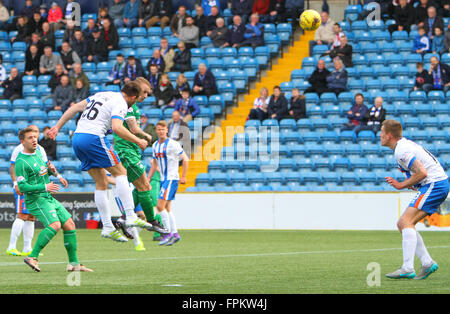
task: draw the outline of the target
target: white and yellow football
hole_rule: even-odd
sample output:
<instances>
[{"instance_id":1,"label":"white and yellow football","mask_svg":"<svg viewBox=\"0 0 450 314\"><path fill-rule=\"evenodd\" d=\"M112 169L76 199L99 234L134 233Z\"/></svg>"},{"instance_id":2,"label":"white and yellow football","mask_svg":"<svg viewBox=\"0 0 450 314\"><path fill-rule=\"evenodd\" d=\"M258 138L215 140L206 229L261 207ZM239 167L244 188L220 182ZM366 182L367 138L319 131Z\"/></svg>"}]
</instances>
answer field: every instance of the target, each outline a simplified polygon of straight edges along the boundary
<instances>
[{"instance_id":1,"label":"white and yellow football","mask_svg":"<svg viewBox=\"0 0 450 314\"><path fill-rule=\"evenodd\" d=\"M307 31L315 31L321 24L321 17L320 15L317 11L313 10L306 10L301 14L300 18L300 22L299 23L302 28Z\"/></svg>"}]
</instances>

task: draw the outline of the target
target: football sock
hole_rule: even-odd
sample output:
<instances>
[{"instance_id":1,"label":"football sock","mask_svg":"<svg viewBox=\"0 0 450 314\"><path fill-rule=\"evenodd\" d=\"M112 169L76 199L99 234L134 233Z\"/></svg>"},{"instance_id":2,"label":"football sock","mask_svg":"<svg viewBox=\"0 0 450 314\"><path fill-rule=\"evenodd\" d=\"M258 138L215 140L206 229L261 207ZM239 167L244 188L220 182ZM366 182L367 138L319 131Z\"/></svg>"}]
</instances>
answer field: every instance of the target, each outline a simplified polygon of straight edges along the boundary
<instances>
[{"instance_id":1,"label":"football sock","mask_svg":"<svg viewBox=\"0 0 450 314\"><path fill-rule=\"evenodd\" d=\"M134 206L137 207L139 203L139 197L137 189L133 189L132 194L133 198Z\"/></svg>"},{"instance_id":2,"label":"football sock","mask_svg":"<svg viewBox=\"0 0 450 314\"><path fill-rule=\"evenodd\" d=\"M138 196L139 202L145 214L147 221L152 221L156 218L155 217L151 196L151 191L149 190L147 191L141 191L137 192Z\"/></svg>"},{"instance_id":3,"label":"football sock","mask_svg":"<svg viewBox=\"0 0 450 314\"><path fill-rule=\"evenodd\" d=\"M77 254L77 243L76 230L72 230L68 231L64 231L64 245L67 251L69 262L72 266L75 266L79 264L79 262Z\"/></svg>"},{"instance_id":4,"label":"football sock","mask_svg":"<svg viewBox=\"0 0 450 314\"><path fill-rule=\"evenodd\" d=\"M134 211L134 202L131 189L130 188L128 180L126 175L116 176L116 186L117 194L119 197L123 205L125 213L127 217L128 218L137 219L137 216Z\"/></svg>"},{"instance_id":5,"label":"football sock","mask_svg":"<svg viewBox=\"0 0 450 314\"><path fill-rule=\"evenodd\" d=\"M178 233L177 227L176 226L176 222L174 214L171 210L168 214L169 216L170 229L172 234L174 234Z\"/></svg>"},{"instance_id":6,"label":"football sock","mask_svg":"<svg viewBox=\"0 0 450 314\"><path fill-rule=\"evenodd\" d=\"M25 221L23 228L23 237L24 245L23 252L30 252L32 248L32 241L34 234L35 225L34 221Z\"/></svg>"},{"instance_id":7,"label":"football sock","mask_svg":"<svg viewBox=\"0 0 450 314\"><path fill-rule=\"evenodd\" d=\"M97 207L102 221L103 227L106 231L110 232L115 230L111 220L111 212L108 199L107 192L106 190L95 190L94 197L95 203Z\"/></svg>"},{"instance_id":8,"label":"football sock","mask_svg":"<svg viewBox=\"0 0 450 314\"><path fill-rule=\"evenodd\" d=\"M31 253L29 256L34 258L38 258L41 251L51 240L57 233L57 231L51 227L49 226L48 226L41 231L39 235Z\"/></svg>"},{"instance_id":9,"label":"football sock","mask_svg":"<svg viewBox=\"0 0 450 314\"><path fill-rule=\"evenodd\" d=\"M160 214L156 214L155 216L155 220L157 220L164 228L164 225L162 221L161 216ZM154 232L154 238L161 236L161 234L157 232Z\"/></svg>"},{"instance_id":10,"label":"football sock","mask_svg":"<svg viewBox=\"0 0 450 314\"><path fill-rule=\"evenodd\" d=\"M431 264L432 260L432 259L428 252L426 248L423 240L420 234L416 231L417 240L417 244L416 248L415 253L420 260L423 266L427 266Z\"/></svg>"},{"instance_id":11,"label":"football sock","mask_svg":"<svg viewBox=\"0 0 450 314\"><path fill-rule=\"evenodd\" d=\"M417 235L415 229L411 228L406 228L402 230L402 237L403 259L403 263L402 267L404 270L413 271L414 269L414 262L415 252L417 244Z\"/></svg>"},{"instance_id":12,"label":"football sock","mask_svg":"<svg viewBox=\"0 0 450 314\"><path fill-rule=\"evenodd\" d=\"M160 214L162 221L166 229L171 233L170 219L167 210L163 210Z\"/></svg>"},{"instance_id":13,"label":"football sock","mask_svg":"<svg viewBox=\"0 0 450 314\"><path fill-rule=\"evenodd\" d=\"M11 230L10 241L9 245L8 250L15 249L16 249L16 246L17 240L21 233L23 228L24 222L25 221L17 217L13 223Z\"/></svg>"},{"instance_id":14,"label":"football sock","mask_svg":"<svg viewBox=\"0 0 450 314\"><path fill-rule=\"evenodd\" d=\"M133 241L135 246L136 246L140 243L139 238L139 233L138 228L134 227L130 227L132 228L128 228L127 230L133 237Z\"/></svg>"}]
</instances>

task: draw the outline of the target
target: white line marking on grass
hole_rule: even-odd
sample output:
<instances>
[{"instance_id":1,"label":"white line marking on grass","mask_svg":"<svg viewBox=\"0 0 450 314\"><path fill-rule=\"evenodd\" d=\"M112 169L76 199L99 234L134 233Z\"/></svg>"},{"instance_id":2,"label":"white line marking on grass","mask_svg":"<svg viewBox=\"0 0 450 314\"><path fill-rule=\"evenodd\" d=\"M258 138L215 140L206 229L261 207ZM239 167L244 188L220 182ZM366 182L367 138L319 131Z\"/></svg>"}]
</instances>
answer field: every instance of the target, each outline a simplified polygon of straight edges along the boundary
<instances>
[{"instance_id":1,"label":"white line marking on grass","mask_svg":"<svg viewBox=\"0 0 450 314\"><path fill-rule=\"evenodd\" d=\"M161 286L165 287L183 287L183 285L179 284L168 284L164 285Z\"/></svg>"},{"instance_id":2,"label":"white line marking on grass","mask_svg":"<svg viewBox=\"0 0 450 314\"><path fill-rule=\"evenodd\" d=\"M120 259L98 260L88 260L82 261L85 263L108 263L119 262L136 261L169 260L203 259L222 258L247 257L255 257L278 256L300 255L315 254L329 254L352 253L367 253L374 252L393 251L402 250L402 248L383 248L381 249L373 249L351 250L336 250L314 251L287 252L269 253L240 254L224 255L200 256L189 256L167 257L159 257L135 259ZM0 263L0 267L4 267L13 266L24 265L20 262L15 263L13 262L4 262ZM66 260L65 262L42 262L38 264L44 265L67 264ZM426 249L446 249L450 248L450 246L431 246Z\"/></svg>"}]
</instances>

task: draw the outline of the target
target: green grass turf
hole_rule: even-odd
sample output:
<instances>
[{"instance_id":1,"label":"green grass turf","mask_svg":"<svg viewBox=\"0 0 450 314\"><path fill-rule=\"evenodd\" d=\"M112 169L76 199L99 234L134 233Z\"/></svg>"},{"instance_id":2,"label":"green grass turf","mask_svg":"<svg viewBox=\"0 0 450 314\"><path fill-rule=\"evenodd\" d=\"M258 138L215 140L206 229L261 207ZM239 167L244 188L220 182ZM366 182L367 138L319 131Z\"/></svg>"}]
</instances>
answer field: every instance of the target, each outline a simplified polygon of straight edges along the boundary
<instances>
[{"instance_id":1,"label":"green grass turf","mask_svg":"<svg viewBox=\"0 0 450 314\"><path fill-rule=\"evenodd\" d=\"M450 293L450 238L448 232L422 232L423 237L431 255L439 263L440 269L426 280L421 281L388 279L383 275L396 269L402 264L401 238L398 232L372 231L236 231L219 230L201 231L192 230L181 231L182 241L171 247L159 247L156 242L151 241L152 234L145 231L141 232L147 251L137 253L131 243L120 244L100 237L100 230L78 230L78 247L80 260L96 271L92 273L82 273L80 286L67 286L65 269L67 258L60 232L44 250L40 261L41 273L36 273L23 263L23 257L8 257L5 253L9 240L9 229L0 229L0 293L205 293L261 293L265 294L292 293ZM366 280L368 274L367 265L372 262L380 263L381 270L381 287L368 287ZM22 238L18 242L18 248L22 249ZM416 258L416 271L421 266ZM163 285L182 285L174 287L167 287Z\"/></svg>"}]
</instances>

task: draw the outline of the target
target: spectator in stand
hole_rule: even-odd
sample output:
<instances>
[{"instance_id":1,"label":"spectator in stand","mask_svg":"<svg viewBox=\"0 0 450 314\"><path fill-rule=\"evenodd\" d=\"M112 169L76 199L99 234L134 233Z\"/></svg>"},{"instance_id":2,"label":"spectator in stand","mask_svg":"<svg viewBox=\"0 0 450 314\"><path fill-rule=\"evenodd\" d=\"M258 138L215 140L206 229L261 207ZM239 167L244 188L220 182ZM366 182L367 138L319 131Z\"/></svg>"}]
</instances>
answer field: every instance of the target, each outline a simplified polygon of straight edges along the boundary
<instances>
[{"instance_id":1,"label":"spectator in stand","mask_svg":"<svg viewBox=\"0 0 450 314\"><path fill-rule=\"evenodd\" d=\"M56 65L60 64L63 66L62 60L61 60L60 56L53 53L52 48L53 47L47 46L44 49L44 54L41 56L40 61L40 74L43 75L51 74L55 71Z\"/></svg>"},{"instance_id":2,"label":"spectator in stand","mask_svg":"<svg viewBox=\"0 0 450 314\"><path fill-rule=\"evenodd\" d=\"M120 53L116 55L116 62L113 67L108 78L109 82L108 81L107 85L117 85L121 86L124 78L124 74L123 69L126 63L123 54Z\"/></svg>"},{"instance_id":3,"label":"spectator in stand","mask_svg":"<svg viewBox=\"0 0 450 314\"><path fill-rule=\"evenodd\" d=\"M196 14L194 18L194 23L199 29L199 36L200 38L204 36L206 36L207 27L206 26L206 21L207 17L204 14L203 8L201 6L197 6L196 9Z\"/></svg>"},{"instance_id":4,"label":"spectator in stand","mask_svg":"<svg viewBox=\"0 0 450 314\"><path fill-rule=\"evenodd\" d=\"M323 93L327 91L327 78L330 73L330 72L325 66L325 61L321 59L317 62L317 67L312 74L308 80L308 81L311 85L311 87L307 88L304 92L304 94L309 93L316 93L320 96Z\"/></svg>"},{"instance_id":5,"label":"spectator in stand","mask_svg":"<svg viewBox=\"0 0 450 314\"><path fill-rule=\"evenodd\" d=\"M211 12L210 14L206 14L206 35L209 36L213 30L217 27L217 23L216 22L218 18L221 18L220 12L218 7L217 6L213 6L212 8L211 6Z\"/></svg>"},{"instance_id":6,"label":"spectator in stand","mask_svg":"<svg viewBox=\"0 0 450 314\"><path fill-rule=\"evenodd\" d=\"M1 0L0 1L0 30L5 30L7 26L10 16L8 8L5 7L7 6L4 6Z\"/></svg>"},{"instance_id":7,"label":"spectator in stand","mask_svg":"<svg viewBox=\"0 0 450 314\"><path fill-rule=\"evenodd\" d=\"M34 44L35 45L36 45L38 49L38 53L40 57L43 53L44 49L44 45L42 41L41 42L39 33L33 33L31 36L31 41L30 39L29 45L27 51L27 52L29 51L29 47Z\"/></svg>"},{"instance_id":8,"label":"spectator in stand","mask_svg":"<svg viewBox=\"0 0 450 314\"><path fill-rule=\"evenodd\" d=\"M18 32L16 36L15 36L10 39L11 43L18 42L24 42L28 41L31 34L31 30L29 27L28 22L28 18L25 16L20 16L17 18L17 22L16 27Z\"/></svg>"},{"instance_id":9,"label":"spectator in stand","mask_svg":"<svg viewBox=\"0 0 450 314\"><path fill-rule=\"evenodd\" d=\"M189 128L186 122L181 119L181 115L179 111L175 110L172 114L172 118L168 125L168 137L174 140L178 141L182 139L184 134L183 135L183 131L185 132L189 132Z\"/></svg>"},{"instance_id":10,"label":"spectator in stand","mask_svg":"<svg viewBox=\"0 0 450 314\"><path fill-rule=\"evenodd\" d=\"M101 35L101 30L97 26L92 33L92 37L88 39L86 46L86 55L83 62L92 62L96 63L101 62L107 60L108 56L107 44L105 40Z\"/></svg>"},{"instance_id":11,"label":"spectator in stand","mask_svg":"<svg viewBox=\"0 0 450 314\"><path fill-rule=\"evenodd\" d=\"M25 6L20 10L19 15L22 16L26 16L28 20L31 20L33 17L33 13L35 12L36 8L33 4L33 1L31 0L26 0L25 2Z\"/></svg>"},{"instance_id":12,"label":"spectator in stand","mask_svg":"<svg viewBox=\"0 0 450 314\"><path fill-rule=\"evenodd\" d=\"M234 47L238 49L244 41L245 40L244 35L246 31L245 25L242 22L242 20L240 16L236 15L233 18L233 24L231 28L228 32L228 36L227 43L224 45Z\"/></svg>"},{"instance_id":13,"label":"spectator in stand","mask_svg":"<svg viewBox=\"0 0 450 314\"><path fill-rule=\"evenodd\" d=\"M184 42L180 41L177 45L178 49L179 50L175 52L174 60L173 58L174 63L174 67L170 70L184 73L182 72L190 71L191 69L191 54L189 49L186 49Z\"/></svg>"},{"instance_id":14,"label":"spectator in stand","mask_svg":"<svg viewBox=\"0 0 450 314\"><path fill-rule=\"evenodd\" d=\"M450 89L450 66L446 64L439 61L437 57L434 56L430 58L431 67L430 68L429 73L432 77L432 86L433 84L432 90L443 90L446 94Z\"/></svg>"},{"instance_id":15,"label":"spectator in stand","mask_svg":"<svg viewBox=\"0 0 450 314\"><path fill-rule=\"evenodd\" d=\"M150 71L150 67L153 63L154 64L158 66L158 70L161 74L162 73L165 71L165 62L163 57L162 57L159 49L155 49L153 52L153 56L148 62L146 68L147 71Z\"/></svg>"},{"instance_id":16,"label":"spectator in stand","mask_svg":"<svg viewBox=\"0 0 450 314\"><path fill-rule=\"evenodd\" d=\"M56 2L53 2L49 11L48 12L47 20L50 24L52 31L55 31L61 28L63 25L62 21L63 17L63 13L61 9Z\"/></svg>"},{"instance_id":17,"label":"spectator in stand","mask_svg":"<svg viewBox=\"0 0 450 314\"><path fill-rule=\"evenodd\" d=\"M298 89L293 87L292 92L292 96L290 100L290 102L289 117L294 119L296 120L304 118L306 118L306 99L304 95L300 95L300 93Z\"/></svg>"},{"instance_id":18,"label":"spectator in stand","mask_svg":"<svg viewBox=\"0 0 450 314\"><path fill-rule=\"evenodd\" d=\"M444 29L444 22L442 17L441 16L437 16L436 9L435 7L431 6L427 9L428 16L425 20L424 22L424 26L426 34L430 39L431 40L433 40L435 33L435 29L438 28Z\"/></svg>"},{"instance_id":19,"label":"spectator in stand","mask_svg":"<svg viewBox=\"0 0 450 314\"><path fill-rule=\"evenodd\" d=\"M181 5L178 9L178 13L173 15L173 16L170 23L170 28L172 32L173 35L177 37L178 36L180 32L182 27L186 25L186 7Z\"/></svg>"},{"instance_id":20,"label":"spectator in stand","mask_svg":"<svg viewBox=\"0 0 450 314\"><path fill-rule=\"evenodd\" d=\"M96 24L94 19L93 18L89 18L87 22L87 26L83 31L83 36L86 40L90 38L92 38L92 34L94 30L94 29L98 28Z\"/></svg>"},{"instance_id":21,"label":"spectator in stand","mask_svg":"<svg viewBox=\"0 0 450 314\"><path fill-rule=\"evenodd\" d=\"M414 38L413 47L413 52L421 54L422 56L430 51L430 40L426 35L424 27L419 27L418 30L418 35Z\"/></svg>"},{"instance_id":22,"label":"spectator in stand","mask_svg":"<svg viewBox=\"0 0 450 314\"><path fill-rule=\"evenodd\" d=\"M40 13L43 19L47 20L48 15L47 8L46 4L44 3L40 5L39 10Z\"/></svg>"},{"instance_id":23,"label":"spectator in stand","mask_svg":"<svg viewBox=\"0 0 450 314\"><path fill-rule=\"evenodd\" d=\"M74 39L74 34L77 28L79 27L75 27L75 22L71 20L67 20L66 27L65 32L64 30L63 41L71 42L70 41Z\"/></svg>"},{"instance_id":24,"label":"spectator in stand","mask_svg":"<svg viewBox=\"0 0 450 314\"><path fill-rule=\"evenodd\" d=\"M41 43L42 42L44 46L50 46L53 50L55 47L55 40L54 31L51 30L50 25L48 22L44 22L42 25L42 31L40 35L41 39Z\"/></svg>"},{"instance_id":25,"label":"spectator in stand","mask_svg":"<svg viewBox=\"0 0 450 314\"><path fill-rule=\"evenodd\" d=\"M154 14L155 6L150 0L140 0L140 2L138 12L138 25L136 26L142 27L146 27L146 23L152 18Z\"/></svg>"},{"instance_id":26,"label":"spectator in stand","mask_svg":"<svg viewBox=\"0 0 450 314\"><path fill-rule=\"evenodd\" d=\"M445 47L443 31L438 26L435 30L435 35L433 39L432 44L431 50L433 53L441 55L441 54L445 53Z\"/></svg>"},{"instance_id":27,"label":"spectator in stand","mask_svg":"<svg viewBox=\"0 0 450 314\"><path fill-rule=\"evenodd\" d=\"M354 129L357 136L361 130L368 130L373 131L376 135L378 131L380 131L381 127L386 115L386 111L383 107L383 99L380 95L374 99L374 105L366 113L364 117L365 124L361 124Z\"/></svg>"},{"instance_id":28,"label":"spectator in stand","mask_svg":"<svg viewBox=\"0 0 450 314\"><path fill-rule=\"evenodd\" d=\"M176 101L175 106L175 110L179 112L183 121L187 123L188 122L192 120L200 113L200 109L197 103L194 99L190 97L190 93L187 89L181 92L182 98Z\"/></svg>"},{"instance_id":29,"label":"spectator in stand","mask_svg":"<svg viewBox=\"0 0 450 314\"><path fill-rule=\"evenodd\" d=\"M125 5L123 1L121 0L114 0L114 2L109 8L109 14L113 22L116 27L120 27L120 26L122 22L122 18L124 10Z\"/></svg>"},{"instance_id":30,"label":"spectator in stand","mask_svg":"<svg viewBox=\"0 0 450 314\"><path fill-rule=\"evenodd\" d=\"M6 79L7 78L5 66L4 68L3 64L3 58L1 53L0 55L0 84L3 83Z\"/></svg>"},{"instance_id":31,"label":"spectator in stand","mask_svg":"<svg viewBox=\"0 0 450 314\"><path fill-rule=\"evenodd\" d=\"M245 24L252 13L253 5L253 1L251 0L232 0L231 3L231 13L235 16L237 15L241 17L243 23ZM230 16L228 23L228 24L232 24L233 20Z\"/></svg>"},{"instance_id":32,"label":"spectator in stand","mask_svg":"<svg viewBox=\"0 0 450 314\"><path fill-rule=\"evenodd\" d=\"M252 10L252 14L258 14L258 16L260 16L262 21L265 21L269 14L270 0L254 0L253 3Z\"/></svg>"},{"instance_id":33,"label":"spectator in stand","mask_svg":"<svg viewBox=\"0 0 450 314\"><path fill-rule=\"evenodd\" d=\"M284 22L286 21L285 14L286 9L285 8L285 0L271 0L270 2L269 11L268 22L273 23L279 23Z\"/></svg>"},{"instance_id":34,"label":"spectator in stand","mask_svg":"<svg viewBox=\"0 0 450 314\"><path fill-rule=\"evenodd\" d=\"M195 75L194 78L193 95L204 95L209 96L217 94L217 88L215 78L212 72L208 69L204 63L200 63L198 67L198 71Z\"/></svg>"},{"instance_id":35,"label":"spectator in stand","mask_svg":"<svg viewBox=\"0 0 450 314\"><path fill-rule=\"evenodd\" d=\"M409 4L407 0L399 0L399 5L396 6L394 10L393 17L396 23L391 25L387 28L391 33L395 31L405 31L409 32L411 27L415 21L415 14L413 6Z\"/></svg>"},{"instance_id":36,"label":"spectator in stand","mask_svg":"<svg viewBox=\"0 0 450 314\"><path fill-rule=\"evenodd\" d=\"M108 51L114 50L118 50L119 36L116 27L114 26L109 18L105 18L103 21L103 26L101 30L101 37L104 38L107 46Z\"/></svg>"},{"instance_id":37,"label":"spectator in stand","mask_svg":"<svg viewBox=\"0 0 450 314\"><path fill-rule=\"evenodd\" d=\"M338 95L346 90L347 86L348 74L346 70L345 70L341 59L337 58L335 58L334 63L335 70L334 70L328 75L326 79L327 81L327 88L326 92L332 92Z\"/></svg>"},{"instance_id":38,"label":"spectator in stand","mask_svg":"<svg viewBox=\"0 0 450 314\"><path fill-rule=\"evenodd\" d=\"M190 87L188 82L184 74L182 73L180 73L177 78L176 82L175 91L175 95L176 99L182 98L181 97L181 92L184 90L189 90L190 92Z\"/></svg>"},{"instance_id":39,"label":"spectator in stand","mask_svg":"<svg viewBox=\"0 0 450 314\"><path fill-rule=\"evenodd\" d=\"M175 103L175 90L173 87L167 74L162 74L161 77L160 81L157 88L153 90L153 95L155 96L156 100L156 106L162 109L166 108L167 107L174 107Z\"/></svg>"},{"instance_id":40,"label":"spectator in stand","mask_svg":"<svg viewBox=\"0 0 450 314\"><path fill-rule=\"evenodd\" d=\"M158 137L156 131L156 127L153 123L149 122L147 115L144 113L142 113L141 116L140 122L141 128L144 132L151 135L152 136L152 140L156 140Z\"/></svg>"},{"instance_id":41,"label":"spectator in stand","mask_svg":"<svg viewBox=\"0 0 450 314\"><path fill-rule=\"evenodd\" d=\"M147 29L158 23L160 23L161 29L163 29L170 24L170 20L172 9L172 4L171 0L156 0L154 1L155 5L154 15L147 21L146 25Z\"/></svg>"},{"instance_id":42,"label":"spectator in stand","mask_svg":"<svg viewBox=\"0 0 450 314\"><path fill-rule=\"evenodd\" d=\"M204 11L205 16L209 16L213 14L213 7L216 7L219 12L220 10L220 1L216 0L202 0L201 3L201 5Z\"/></svg>"},{"instance_id":43,"label":"spectator in stand","mask_svg":"<svg viewBox=\"0 0 450 314\"><path fill-rule=\"evenodd\" d=\"M66 74L61 77L60 85L57 86L53 94L53 107L49 110L58 110L64 112L69 108L73 98L73 90L71 85L70 84L69 78Z\"/></svg>"},{"instance_id":44,"label":"spectator in stand","mask_svg":"<svg viewBox=\"0 0 450 314\"><path fill-rule=\"evenodd\" d=\"M194 25L194 21L192 17L187 15L186 20L186 26L183 26L180 31L179 36L178 35L179 40L184 42L187 49L189 49L194 48L198 46L199 38L199 31L198 27Z\"/></svg>"},{"instance_id":45,"label":"spectator in stand","mask_svg":"<svg viewBox=\"0 0 450 314\"><path fill-rule=\"evenodd\" d=\"M430 6L437 7L436 3L432 0L420 0L418 6L414 8L415 12L415 21L414 21L417 26L422 27L424 26L424 23L428 16L428 9Z\"/></svg>"},{"instance_id":46,"label":"spectator in stand","mask_svg":"<svg viewBox=\"0 0 450 314\"><path fill-rule=\"evenodd\" d=\"M333 59L337 57L339 57L343 62L346 67L351 67L353 66L352 61L352 56L353 48L352 46L348 44L348 40L346 36L345 35L340 37L341 44L337 47L330 51L329 56Z\"/></svg>"},{"instance_id":47,"label":"spectator in stand","mask_svg":"<svg viewBox=\"0 0 450 314\"><path fill-rule=\"evenodd\" d=\"M168 40L165 38L161 38L159 51L164 60L165 65L164 72L166 73L170 72L170 71L174 64L174 60L175 52L168 44Z\"/></svg>"},{"instance_id":48,"label":"spectator in stand","mask_svg":"<svg viewBox=\"0 0 450 314\"><path fill-rule=\"evenodd\" d=\"M33 44L32 43L26 53L25 74L26 75L33 75L38 76L39 74L39 67L40 59L41 55L39 54L37 45Z\"/></svg>"},{"instance_id":49,"label":"spectator in stand","mask_svg":"<svg viewBox=\"0 0 450 314\"><path fill-rule=\"evenodd\" d=\"M53 93L57 86L60 85L61 78L64 74L64 68L62 64L61 62L61 64L57 64L55 68L55 72L52 74L50 79L48 82L48 86L51 90L51 93Z\"/></svg>"},{"instance_id":50,"label":"spectator in stand","mask_svg":"<svg viewBox=\"0 0 450 314\"><path fill-rule=\"evenodd\" d=\"M50 159L53 160L57 160L57 144L55 140L51 139L48 135L50 128L49 126L45 126L43 129L43 135L42 139L39 140L38 144L44 148L45 152Z\"/></svg>"},{"instance_id":51,"label":"spectator in stand","mask_svg":"<svg viewBox=\"0 0 450 314\"><path fill-rule=\"evenodd\" d=\"M259 22L259 18L258 14L252 14L250 18L250 22L246 26L246 30L244 34L245 39L243 43L244 46L251 46L254 48L265 45L264 44L264 26L263 24Z\"/></svg>"},{"instance_id":52,"label":"spectator in stand","mask_svg":"<svg viewBox=\"0 0 450 314\"><path fill-rule=\"evenodd\" d=\"M331 45L331 49L334 49L341 45L341 38L346 36L345 35L344 32L343 32L341 27L338 22L333 25L334 38L333 42Z\"/></svg>"},{"instance_id":53,"label":"spectator in stand","mask_svg":"<svg viewBox=\"0 0 450 314\"><path fill-rule=\"evenodd\" d=\"M139 6L139 4L137 0L129 0L125 5L122 19L120 24L117 26L118 28L123 27L133 28L137 26L138 24L139 10L138 12Z\"/></svg>"},{"instance_id":54,"label":"spectator in stand","mask_svg":"<svg viewBox=\"0 0 450 314\"><path fill-rule=\"evenodd\" d=\"M414 90L422 90L428 93L428 91L432 89L433 85L433 79L431 75L425 70L424 71L424 66L422 62L419 62L416 64L417 72L415 75L415 83Z\"/></svg>"},{"instance_id":55,"label":"spectator in stand","mask_svg":"<svg viewBox=\"0 0 450 314\"><path fill-rule=\"evenodd\" d=\"M269 93L268 88L264 87L260 89L260 96L255 99L253 104L253 108L251 109L249 114L248 119L253 120L258 120L262 122L263 121L268 118L268 107L270 99L269 97Z\"/></svg>"},{"instance_id":56,"label":"spectator in stand","mask_svg":"<svg viewBox=\"0 0 450 314\"><path fill-rule=\"evenodd\" d=\"M61 59L65 68L65 74L69 74L67 73L72 70L73 65L76 63L81 63L81 60L77 53L71 49L69 42L63 42L61 47L60 56Z\"/></svg>"},{"instance_id":57,"label":"spectator in stand","mask_svg":"<svg viewBox=\"0 0 450 314\"><path fill-rule=\"evenodd\" d=\"M63 18L62 18L61 22L63 25L67 25L67 22L70 21L74 21L74 16L75 14L72 15L72 13L76 13L75 12L73 4L74 0L67 0L67 1L62 11Z\"/></svg>"},{"instance_id":58,"label":"spectator in stand","mask_svg":"<svg viewBox=\"0 0 450 314\"><path fill-rule=\"evenodd\" d=\"M80 79L83 81L83 86L85 86L89 92L90 84L90 82L88 77L87 76L84 72L82 68L82 64L80 63L75 63L73 66L73 72L70 76L70 82L73 88L77 87L76 86L76 81Z\"/></svg>"},{"instance_id":59,"label":"spectator in stand","mask_svg":"<svg viewBox=\"0 0 450 314\"><path fill-rule=\"evenodd\" d=\"M321 14L321 24L317 30L316 30L314 38L314 41L310 41L310 55L313 55L313 47L316 45L329 45L333 43L335 36L333 29L333 27L335 23L329 16L328 12L323 11Z\"/></svg>"},{"instance_id":60,"label":"spectator in stand","mask_svg":"<svg viewBox=\"0 0 450 314\"><path fill-rule=\"evenodd\" d=\"M148 80L150 83L153 91L158 88L161 77L161 74L159 73L158 66L155 64L151 65L150 66L149 74L148 76Z\"/></svg>"},{"instance_id":61,"label":"spectator in stand","mask_svg":"<svg viewBox=\"0 0 450 314\"><path fill-rule=\"evenodd\" d=\"M79 78L75 80L75 86L73 86L73 97L72 101L70 105L71 106L79 102L88 98L89 96L89 87L84 85L84 80L80 78Z\"/></svg>"},{"instance_id":62,"label":"spectator in stand","mask_svg":"<svg viewBox=\"0 0 450 314\"><path fill-rule=\"evenodd\" d=\"M449 26L446 32L445 33L444 44L445 52L450 52L450 23Z\"/></svg>"},{"instance_id":63,"label":"spectator in stand","mask_svg":"<svg viewBox=\"0 0 450 314\"><path fill-rule=\"evenodd\" d=\"M304 0L286 0L285 4L286 12L285 14L286 18L290 18L292 19L292 23L293 29L297 28L299 24L299 18L304 9Z\"/></svg>"},{"instance_id":64,"label":"spectator in stand","mask_svg":"<svg viewBox=\"0 0 450 314\"><path fill-rule=\"evenodd\" d=\"M69 41L70 45L72 48L82 60L84 60L86 56L86 42L83 36L83 34L81 30L77 29L74 34L74 38L73 39Z\"/></svg>"},{"instance_id":65,"label":"spectator in stand","mask_svg":"<svg viewBox=\"0 0 450 314\"><path fill-rule=\"evenodd\" d=\"M30 33L39 33L42 29L42 24L44 23L45 19L43 18L42 17L38 11L35 11L31 20L29 20L28 24L30 31Z\"/></svg>"},{"instance_id":66,"label":"spectator in stand","mask_svg":"<svg viewBox=\"0 0 450 314\"><path fill-rule=\"evenodd\" d=\"M106 19L110 20L110 23L113 24L113 21L110 15L109 16L108 8L106 7L100 7L99 10L97 20L97 26L101 27Z\"/></svg>"},{"instance_id":67,"label":"spectator in stand","mask_svg":"<svg viewBox=\"0 0 450 314\"><path fill-rule=\"evenodd\" d=\"M16 99L18 99L22 97L22 86L23 88L22 78L20 77L18 69L16 67L12 67L10 72L10 76L0 84L0 87L4 88L3 96L2 94L0 97L2 99L8 99L12 102Z\"/></svg>"},{"instance_id":68,"label":"spectator in stand","mask_svg":"<svg viewBox=\"0 0 450 314\"><path fill-rule=\"evenodd\" d=\"M273 94L270 98L268 106L268 118L271 119L275 119L279 121L285 118L289 118L288 105L288 101L282 93L280 87L276 85L273 89Z\"/></svg>"},{"instance_id":69,"label":"spectator in stand","mask_svg":"<svg viewBox=\"0 0 450 314\"><path fill-rule=\"evenodd\" d=\"M344 124L345 125L341 128L341 132L346 130L350 130L354 131L364 125L365 125L365 117L368 110L367 106L364 103L364 97L361 93L357 93L359 94L356 94L354 100L354 104L351 108L347 113L347 117L350 123Z\"/></svg>"},{"instance_id":70,"label":"spectator in stand","mask_svg":"<svg viewBox=\"0 0 450 314\"><path fill-rule=\"evenodd\" d=\"M442 13L441 15L446 18L449 18L450 16L450 1L448 0L443 0L441 1L443 5L442 8Z\"/></svg>"},{"instance_id":71,"label":"spectator in stand","mask_svg":"<svg viewBox=\"0 0 450 314\"><path fill-rule=\"evenodd\" d=\"M124 67L123 71L124 79L124 83L128 83L129 81L133 81L138 77L143 77L145 74L144 70L141 64L140 60L138 60L133 56L128 56L127 60L127 64Z\"/></svg>"},{"instance_id":72,"label":"spectator in stand","mask_svg":"<svg viewBox=\"0 0 450 314\"><path fill-rule=\"evenodd\" d=\"M227 45L225 45L227 41L228 35L228 29L225 25L225 22L223 18L219 18L216 20L217 26L217 27L211 32L209 36L215 48L225 47Z\"/></svg>"}]
</instances>

